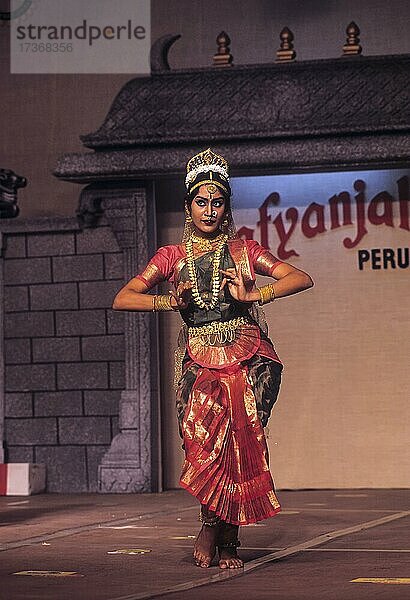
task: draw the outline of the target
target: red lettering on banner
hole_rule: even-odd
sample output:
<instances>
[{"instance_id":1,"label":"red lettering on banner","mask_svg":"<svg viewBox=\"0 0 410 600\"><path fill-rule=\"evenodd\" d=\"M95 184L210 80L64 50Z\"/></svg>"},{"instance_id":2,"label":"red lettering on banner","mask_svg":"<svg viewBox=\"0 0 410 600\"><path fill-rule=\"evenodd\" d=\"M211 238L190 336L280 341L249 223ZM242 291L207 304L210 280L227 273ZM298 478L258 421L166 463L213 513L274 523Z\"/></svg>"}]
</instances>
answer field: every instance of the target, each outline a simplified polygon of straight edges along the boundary
<instances>
[{"instance_id":1,"label":"red lettering on banner","mask_svg":"<svg viewBox=\"0 0 410 600\"><path fill-rule=\"evenodd\" d=\"M365 197L364 192L366 185L364 181L360 180L356 180L353 185L355 190L359 193L355 196L356 202L356 212L357 234L355 239L346 238L343 240L343 244L345 247L350 249L356 246L361 240L367 232L365 224Z\"/></svg>"},{"instance_id":2,"label":"red lettering on banner","mask_svg":"<svg viewBox=\"0 0 410 600\"><path fill-rule=\"evenodd\" d=\"M338 203L342 202L343 210L343 225L352 225L351 210L351 205L350 194L345 191L337 195L335 195L329 199L330 210L331 224L331 229L339 228L342 225L340 225L338 209Z\"/></svg>"},{"instance_id":3,"label":"red lettering on banner","mask_svg":"<svg viewBox=\"0 0 410 600\"><path fill-rule=\"evenodd\" d=\"M366 225L366 215L370 224L394 227L393 212L393 203L396 199L386 191L379 192L371 199L366 213L366 199L365 195L366 183L359 179L352 184L357 193L354 197L355 203L355 217L356 232L354 238L348 237L344 238L343 243L344 247L351 249L355 247L368 232ZM284 260L300 254L293 248L286 248L299 222L299 213L296 207L287 208L284 214L280 211L273 220L268 213L269 205L280 205L280 195L274 191L265 200L259 209L260 220L256 223L260 228L261 245L269 249L269 232L268 225L271 221L280 242L274 252L279 259ZM328 199L330 214L330 229L334 230L344 226L353 225L352 212L352 197L346 190ZM306 209L301 217L301 232L307 238L314 238L316 235L327 232L325 214L326 206L313 202ZM406 175L397 180L400 219L399 228L410 231L409 214L409 179ZM253 239L254 229L244 226L238 232L239 236L249 239ZM285 222L291 223L287 229ZM340 206L343 210L340 216Z\"/></svg>"},{"instance_id":4,"label":"red lettering on banner","mask_svg":"<svg viewBox=\"0 0 410 600\"><path fill-rule=\"evenodd\" d=\"M307 238L311 238L315 237L318 233L322 233L326 231L324 219L324 206L316 203L311 203L307 208L302 218L301 227L303 233ZM313 227L310 223L310 218L313 214L316 219L316 223Z\"/></svg>"},{"instance_id":5,"label":"red lettering on banner","mask_svg":"<svg viewBox=\"0 0 410 600\"><path fill-rule=\"evenodd\" d=\"M268 224L271 220L271 218L268 214L268 208L271 204L274 205L278 205L280 202L280 197L278 193L274 192L267 197L259 209L260 219L257 224L260 228L261 245L268 249L269 249L268 228Z\"/></svg>"},{"instance_id":6,"label":"red lettering on banner","mask_svg":"<svg viewBox=\"0 0 410 600\"><path fill-rule=\"evenodd\" d=\"M393 227L393 215L392 204L393 198L388 192L384 191L376 195L372 200L369 205L368 212L368 218L370 223L377 225L384 224L388 226ZM382 206L383 210L382 214L378 214L378 206Z\"/></svg>"},{"instance_id":7,"label":"red lettering on banner","mask_svg":"<svg viewBox=\"0 0 410 600\"><path fill-rule=\"evenodd\" d=\"M400 209L400 223L399 227L408 231L410 230L409 221L409 180L406 175L398 180L399 199Z\"/></svg>"},{"instance_id":8,"label":"red lettering on banner","mask_svg":"<svg viewBox=\"0 0 410 600\"><path fill-rule=\"evenodd\" d=\"M300 256L295 250L288 250L284 247L289 240L297 224L299 214L296 208L291 207L286 210L285 214L285 218L291 221L291 225L288 231L286 231L282 218L282 214L277 215L273 222L279 237L281 241L277 249L276 253L279 258L284 260L292 256Z\"/></svg>"}]
</instances>

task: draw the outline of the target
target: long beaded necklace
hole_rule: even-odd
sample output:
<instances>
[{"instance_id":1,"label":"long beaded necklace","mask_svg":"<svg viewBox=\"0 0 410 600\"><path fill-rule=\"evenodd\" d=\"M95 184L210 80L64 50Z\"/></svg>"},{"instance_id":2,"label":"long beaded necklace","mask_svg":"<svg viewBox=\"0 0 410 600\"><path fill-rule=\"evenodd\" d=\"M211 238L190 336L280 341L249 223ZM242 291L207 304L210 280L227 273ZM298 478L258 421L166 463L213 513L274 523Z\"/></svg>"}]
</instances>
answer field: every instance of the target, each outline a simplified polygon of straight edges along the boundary
<instances>
[{"instance_id":1,"label":"long beaded necklace","mask_svg":"<svg viewBox=\"0 0 410 600\"><path fill-rule=\"evenodd\" d=\"M194 258L193 245L193 235L187 240L186 245L187 262L189 278L192 285L192 299L199 308L209 310L214 309L218 301L218 297L220 289L220 276L219 271L223 247L228 239L228 235L222 233L222 236L218 236L218 244L215 250L213 261L213 265L211 281L211 289L212 293L210 302L205 302L202 298L199 292Z\"/></svg>"}]
</instances>

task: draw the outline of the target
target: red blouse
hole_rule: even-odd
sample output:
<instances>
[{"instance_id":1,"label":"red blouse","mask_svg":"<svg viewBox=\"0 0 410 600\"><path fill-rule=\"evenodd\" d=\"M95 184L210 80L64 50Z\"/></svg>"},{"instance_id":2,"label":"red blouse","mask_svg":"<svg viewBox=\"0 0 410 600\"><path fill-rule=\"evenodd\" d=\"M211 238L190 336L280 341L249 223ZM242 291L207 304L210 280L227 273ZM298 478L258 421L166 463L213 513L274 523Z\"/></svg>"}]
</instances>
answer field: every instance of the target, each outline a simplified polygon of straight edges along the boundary
<instances>
[{"instance_id":1,"label":"red blouse","mask_svg":"<svg viewBox=\"0 0 410 600\"><path fill-rule=\"evenodd\" d=\"M242 264L242 271L246 285L252 286L255 282L255 275L273 276L274 271L282 262L277 258L267 249L262 246L255 240L244 240L239 239L228 240L228 248L233 260L236 265ZM175 283L178 278L178 275L185 262L186 257L185 244L161 246L143 271L139 274L135 276L146 284L148 288L154 287L163 281L168 280Z\"/></svg>"}]
</instances>

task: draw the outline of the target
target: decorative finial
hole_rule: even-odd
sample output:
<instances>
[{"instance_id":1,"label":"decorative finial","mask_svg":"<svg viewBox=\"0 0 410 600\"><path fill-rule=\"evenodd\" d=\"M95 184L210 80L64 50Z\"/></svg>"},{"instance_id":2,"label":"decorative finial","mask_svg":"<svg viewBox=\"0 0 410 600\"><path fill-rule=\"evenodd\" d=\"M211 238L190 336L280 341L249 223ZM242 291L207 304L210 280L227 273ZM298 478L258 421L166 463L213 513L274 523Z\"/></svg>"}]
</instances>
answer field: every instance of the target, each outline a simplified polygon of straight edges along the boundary
<instances>
[{"instance_id":1,"label":"decorative finial","mask_svg":"<svg viewBox=\"0 0 410 600\"><path fill-rule=\"evenodd\" d=\"M218 48L216 53L213 58L213 62L214 66L219 67L224 67L233 66L233 57L230 53L230 49L229 45L231 41L227 33L223 31L218 35L216 40Z\"/></svg>"},{"instance_id":2,"label":"decorative finial","mask_svg":"<svg viewBox=\"0 0 410 600\"><path fill-rule=\"evenodd\" d=\"M292 32L288 27L284 27L280 33L280 37L281 43L279 48L276 53L277 57L276 62L282 62L295 60L296 56L293 45L294 36Z\"/></svg>"},{"instance_id":3,"label":"decorative finial","mask_svg":"<svg viewBox=\"0 0 410 600\"><path fill-rule=\"evenodd\" d=\"M356 23L352 21L347 27L346 30L347 36L346 43L343 47L343 56L360 55L362 52L362 48L360 44L359 45L360 37L359 39L360 30Z\"/></svg>"},{"instance_id":4,"label":"decorative finial","mask_svg":"<svg viewBox=\"0 0 410 600\"><path fill-rule=\"evenodd\" d=\"M168 61L168 54L169 50L176 40L177 40L182 36L179 34L175 35L165 35L155 41L151 47L150 58L151 72L169 71L170 67Z\"/></svg>"}]
</instances>

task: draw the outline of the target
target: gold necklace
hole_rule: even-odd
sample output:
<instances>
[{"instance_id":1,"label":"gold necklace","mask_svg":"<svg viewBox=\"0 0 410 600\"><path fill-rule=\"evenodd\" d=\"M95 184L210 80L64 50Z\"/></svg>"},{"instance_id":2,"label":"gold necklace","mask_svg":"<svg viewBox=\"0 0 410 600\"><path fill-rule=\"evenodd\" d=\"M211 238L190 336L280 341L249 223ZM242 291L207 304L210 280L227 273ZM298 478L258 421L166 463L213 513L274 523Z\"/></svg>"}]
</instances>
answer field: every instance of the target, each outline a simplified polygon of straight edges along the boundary
<instances>
[{"instance_id":1,"label":"gold necklace","mask_svg":"<svg viewBox=\"0 0 410 600\"><path fill-rule=\"evenodd\" d=\"M199 249L202 251L209 251L213 250L215 243L217 243L221 240L224 235L225 234L221 233L216 237L214 238L206 238L200 237L194 234L191 235L192 239L193 242L198 245Z\"/></svg>"},{"instance_id":2,"label":"gold necklace","mask_svg":"<svg viewBox=\"0 0 410 600\"><path fill-rule=\"evenodd\" d=\"M221 236L218 236L218 245L215 251L213 259L213 265L211 281L211 287L212 293L210 302L206 303L202 298L199 292L193 249L193 235L190 236L185 245L186 249L188 272L190 281L192 285L192 298L196 305L200 308L208 310L212 310L217 305L220 288L220 265L223 248L229 236L223 233Z\"/></svg>"}]
</instances>

